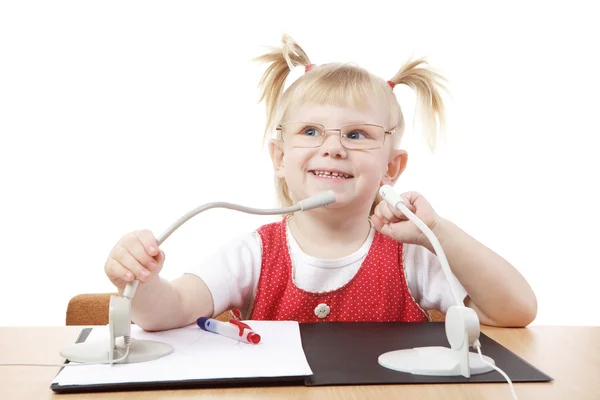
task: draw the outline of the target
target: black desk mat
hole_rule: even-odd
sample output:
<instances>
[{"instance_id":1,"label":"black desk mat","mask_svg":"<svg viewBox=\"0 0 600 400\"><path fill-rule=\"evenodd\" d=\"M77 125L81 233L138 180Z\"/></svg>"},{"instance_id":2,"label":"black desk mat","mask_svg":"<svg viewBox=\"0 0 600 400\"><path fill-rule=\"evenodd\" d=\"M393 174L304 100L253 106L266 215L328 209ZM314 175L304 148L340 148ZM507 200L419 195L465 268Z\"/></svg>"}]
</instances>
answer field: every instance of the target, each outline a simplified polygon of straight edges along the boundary
<instances>
[{"instance_id":1,"label":"black desk mat","mask_svg":"<svg viewBox=\"0 0 600 400\"><path fill-rule=\"evenodd\" d=\"M445 332L445 323L439 322L407 323L340 322L336 323L309 323L300 325L303 347L313 375L306 378L306 385L311 386L323 385L412 384L488 382L506 382L505 378L495 370L482 374L472 375L469 379L462 376L423 376L391 370L378 364L378 356L389 351L418 347L435 346L449 347ZM513 382L549 382L552 378L530 364L482 333L480 337L482 354L491 357L499 368L505 372ZM472 347L471 351L476 352Z\"/></svg>"}]
</instances>

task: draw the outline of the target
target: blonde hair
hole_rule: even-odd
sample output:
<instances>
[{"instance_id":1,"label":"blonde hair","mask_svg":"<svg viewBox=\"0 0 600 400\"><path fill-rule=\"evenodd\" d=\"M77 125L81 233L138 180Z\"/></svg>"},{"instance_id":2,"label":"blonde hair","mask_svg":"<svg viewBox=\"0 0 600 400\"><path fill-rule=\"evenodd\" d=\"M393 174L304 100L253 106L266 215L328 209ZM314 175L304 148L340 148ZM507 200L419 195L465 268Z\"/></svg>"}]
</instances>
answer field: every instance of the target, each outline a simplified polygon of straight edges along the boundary
<instances>
[{"instance_id":1,"label":"blonde hair","mask_svg":"<svg viewBox=\"0 0 600 400\"><path fill-rule=\"evenodd\" d=\"M416 92L417 106L426 140L430 149L434 151L437 144L439 133L443 132L445 116L440 90L445 88L441 82L445 79L437 73L421 66L429 66L424 58L406 62L388 82L358 66L347 63L329 63L314 67L305 51L289 36L285 33L282 37L282 46L256 58L255 61L270 63L258 84L262 91L259 102L266 101L266 125L262 142L268 140L279 123L283 122L290 107L306 104L323 104L354 108L364 110L373 105L372 99L378 99L389 106L389 117L387 129L395 128L394 145L398 144L404 132L404 117L399 103L393 91L393 85L405 84ZM293 204L284 179L276 178L276 189L281 206L288 206ZM284 91L285 82L291 70L298 66L312 67Z\"/></svg>"}]
</instances>

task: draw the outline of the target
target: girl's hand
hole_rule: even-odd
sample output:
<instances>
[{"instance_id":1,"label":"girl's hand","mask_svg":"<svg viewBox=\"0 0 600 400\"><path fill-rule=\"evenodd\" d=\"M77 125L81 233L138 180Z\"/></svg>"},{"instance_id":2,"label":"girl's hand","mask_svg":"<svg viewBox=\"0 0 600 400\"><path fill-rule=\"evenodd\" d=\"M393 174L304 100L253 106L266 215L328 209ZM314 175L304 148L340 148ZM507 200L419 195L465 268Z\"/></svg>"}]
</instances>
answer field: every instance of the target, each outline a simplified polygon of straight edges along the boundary
<instances>
[{"instance_id":1,"label":"girl's hand","mask_svg":"<svg viewBox=\"0 0 600 400\"><path fill-rule=\"evenodd\" d=\"M422 231L399 210L394 208L383 199L376 207L371 219L377 231L399 242L420 245L425 247L433 252L432 245ZM431 206L429 202L420 194L416 192L406 192L400 195L404 202L405 206L433 231L440 218Z\"/></svg>"},{"instance_id":2,"label":"girl's hand","mask_svg":"<svg viewBox=\"0 0 600 400\"><path fill-rule=\"evenodd\" d=\"M140 283L146 282L153 277L158 275L163 266L165 258L164 252L158 248L157 240L149 230L139 230L125 235L117 242L111 251L106 261L104 268L106 274L112 283L120 290L124 289L127 284L136 278L140 280Z\"/></svg>"}]
</instances>

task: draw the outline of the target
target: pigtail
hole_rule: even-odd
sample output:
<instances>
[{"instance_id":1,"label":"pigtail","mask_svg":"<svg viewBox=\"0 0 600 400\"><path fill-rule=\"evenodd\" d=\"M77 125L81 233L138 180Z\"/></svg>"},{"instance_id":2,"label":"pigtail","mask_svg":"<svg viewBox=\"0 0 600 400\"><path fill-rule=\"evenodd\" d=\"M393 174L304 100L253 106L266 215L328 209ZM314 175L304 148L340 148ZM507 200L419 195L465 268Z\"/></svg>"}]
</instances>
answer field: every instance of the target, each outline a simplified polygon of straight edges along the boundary
<instances>
[{"instance_id":1,"label":"pigtail","mask_svg":"<svg viewBox=\"0 0 600 400\"><path fill-rule=\"evenodd\" d=\"M414 61L406 63L394 76L388 83L392 87L396 84L404 84L415 90L417 98L417 110L423 124L425 136L428 145L432 151L435 149L438 137L438 129L443 133L445 126L445 112L440 90L445 88L441 82L445 80L441 75L426 68L420 67L421 63L427 65L427 61L423 59L419 59Z\"/></svg>"},{"instance_id":2,"label":"pigtail","mask_svg":"<svg viewBox=\"0 0 600 400\"><path fill-rule=\"evenodd\" d=\"M258 84L262 91L259 103L265 99L266 107L267 121L263 139L267 139L270 132L272 131L276 116L277 107L282 94L286 79L293 68L300 65L307 66L311 64L309 58L301 47L290 37L286 33L282 37L282 48L271 48L271 52L265 54L259 57L255 58L255 61L271 63L270 64Z\"/></svg>"}]
</instances>

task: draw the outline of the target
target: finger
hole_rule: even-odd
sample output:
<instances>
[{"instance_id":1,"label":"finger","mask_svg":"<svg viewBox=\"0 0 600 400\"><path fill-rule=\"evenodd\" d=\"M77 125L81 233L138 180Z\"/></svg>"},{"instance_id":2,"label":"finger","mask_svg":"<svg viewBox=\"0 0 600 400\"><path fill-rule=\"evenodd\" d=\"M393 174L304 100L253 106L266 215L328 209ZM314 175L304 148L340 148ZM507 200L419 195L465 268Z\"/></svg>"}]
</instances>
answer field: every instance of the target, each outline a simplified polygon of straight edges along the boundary
<instances>
[{"instance_id":1,"label":"finger","mask_svg":"<svg viewBox=\"0 0 600 400\"><path fill-rule=\"evenodd\" d=\"M407 208L408 210L414 214L417 212L416 207L408 202L409 201L405 201L403 204L403 206ZM401 210L404 208L400 207L400 209L397 209L393 212L397 215L401 215L400 219L401 218L403 220L407 220L409 219L407 215L405 215Z\"/></svg>"},{"instance_id":2,"label":"finger","mask_svg":"<svg viewBox=\"0 0 600 400\"><path fill-rule=\"evenodd\" d=\"M387 220L379 218L379 217L374 215L370 217L372 222L374 226L377 231L387 236L392 237L393 234L391 226Z\"/></svg>"},{"instance_id":3,"label":"finger","mask_svg":"<svg viewBox=\"0 0 600 400\"><path fill-rule=\"evenodd\" d=\"M118 245L114 250L111 257L119 263L125 268L132 272L137 278L143 281L150 275L150 271L143 266L127 249L121 245Z\"/></svg>"},{"instance_id":4,"label":"finger","mask_svg":"<svg viewBox=\"0 0 600 400\"><path fill-rule=\"evenodd\" d=\"M382 220L378 215L374 214L368 219L370 219L374 226L376 230L380 231L382 226L384 224Z\"/></svg>"},{"instance_id":5,"label":"finger","mask_svg":"<svg viewBox=\"0 0 600 400\"><path fill-rule=\"evenodd\" d=\"M412 212L415 213L416 211L416 205L417 201L421 199L423 197L417 192L411 191L413 192L406 192L401 194L401 197L403 200L404 205Z\"/></svg>"},{"instance_id":6,"label":"finger","mask_svg":"<svg viewBox=\"0 0 600 400\"><path fill-rule=\"evenodd\" d=\"M111 281L120 280L126 282L132 281L134 277L133 273L124 267L117 261L111 257L107 262L105 270L106 274Z\"/></svg>"},{"instance_id":7,"label":"finger","mask_svg":"<svg viewBox=\"0 0 600 400\"><path fill-rule=\"evenodd\" d=\"M159 250L157 241L151 231L147 230L140 230L133 232L134 234L143 245L149 255L153 257L157 256L159 254Z\"/></svg>"},{"instance_id":8,"label":"finger","mask_svg":"<svg viewBox=\"0 0 600 400\"><path fill-rule=\"evenodd\" d=\"M396 218L395 218L391 221L390 222L390 218L394 218L392 214L389 210L389 206L388 205L385 201L381 201L376 207L374 213L384 225L396 220Z\"/></svg>"},{"instance_id":9,"label":"finger","mask_svg":"<svg viewBox=\"0 0 600 400\"><path fill-rule=\"evenodd\" d=\"M373 216L377 216L378 218L382 218L382 217L380 209L382 205L383 201L380 201L375 207L373 211Z\"/></svg>"},{"instance_id":10,"label":"finger","mask_svg":"<svg viewBox=\"0 0 600 400\"><path fill-rule=\"evenodd\" d=\"M147 248L142 242L137 235L134 231L134 233L127 235L123 241L122 246L143 266L151 271L155 270L158 266L155 259L147 252Z\"/></svg>"},{"instance_id":11,"label":"finger","mask_svg":"<svg viewBox=\"0 0 600 400\"><path fill-rule=\"evenodd\" d=\"M161 250L160 250L158 255L153 258L156 260L156 261L159 268L162 268L165 258L165 253Z\"/></svg>"},{"instance_id":12,"label":"finger","mask_svg":"<svg viewBox=\"0 0 600 400\"><path fill-rule=\"evenodd\" d=\"M407 218L401 211L394 208L386 202L387 203L381 204L381 208L380 210L383 217L390 222L398 222L404 220L408 219Z\"/></svg>"}]
</instances>

